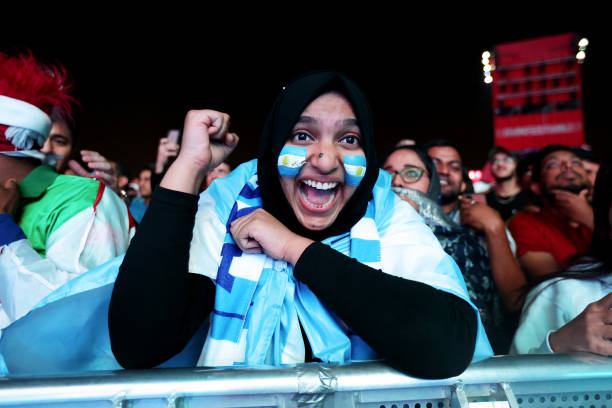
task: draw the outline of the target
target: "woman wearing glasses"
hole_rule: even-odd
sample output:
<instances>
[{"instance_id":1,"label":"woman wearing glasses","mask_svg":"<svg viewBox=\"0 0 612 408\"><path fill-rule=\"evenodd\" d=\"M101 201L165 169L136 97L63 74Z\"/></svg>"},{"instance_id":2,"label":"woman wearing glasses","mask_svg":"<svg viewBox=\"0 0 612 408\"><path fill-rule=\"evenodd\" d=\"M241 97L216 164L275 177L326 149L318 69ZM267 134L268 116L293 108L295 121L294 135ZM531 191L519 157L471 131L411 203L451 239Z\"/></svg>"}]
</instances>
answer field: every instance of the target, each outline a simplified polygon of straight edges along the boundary
<instances>
[{"instance_id":1,"label":"woman wearing glasses","mask_svg":"<svg viewBox=\"0 0 612 408\"><path fill-rule=\"evenodd\" d=\"M506 316L510 312L520 311L520 305L516 300L521 293L514 289L525 283L512 278L521 271L510 249L505 234L505 229L503 221L497 212L488 206L465 197L461 199L461 219L463 224L457 224L445 213L439 203L440 195L440 183L434 162L421 147L414 145L396 147L386 158L383 167L392 177L392 189L404 200L409 202L419 213L438 239L446 252L455 260L463 274L471 300L478 307L488 336L497 355L507 353L516 323L516 316ZM467 226L484 233L486 239L482 240Z\"/></svg>"}]
</instances>

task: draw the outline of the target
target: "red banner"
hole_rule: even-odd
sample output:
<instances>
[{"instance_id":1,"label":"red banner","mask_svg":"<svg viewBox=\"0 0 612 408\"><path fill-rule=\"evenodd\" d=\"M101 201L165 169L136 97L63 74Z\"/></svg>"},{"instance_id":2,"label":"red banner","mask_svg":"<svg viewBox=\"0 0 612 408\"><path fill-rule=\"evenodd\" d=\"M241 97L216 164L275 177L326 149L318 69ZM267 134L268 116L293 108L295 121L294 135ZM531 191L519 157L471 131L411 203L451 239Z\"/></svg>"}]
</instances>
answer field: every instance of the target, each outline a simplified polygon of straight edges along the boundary
<instances>
[{"instance_id":1,"label":"red banner","mask_svg":"<svg viewBox=\"0 0 612 408\"><path fill-rule=\"evenodd\" d=\"M495 143L514 151L538 149L549 144L559 144L577 146L584 144L582 101L581 68L575 57L576 48L576 37L573 33L496 45L493 60L494 65L492 91L493 101Z\"/></svg>"},{"instance_id":2,"label":"red banner","mask_svg":"<svg viewBox=\"0 0 612 408\"><path fill-rule=\"evenodd\" d=\"M570 146L579 146L584 144L583 125L583 118L582 111L576 109L575 111L557 112L542 114L535 114L510 117L494 117L495 144L513 151L519 151L531 149L539 149L550 144L560 144Z\"/></svg>"}]
</instances>

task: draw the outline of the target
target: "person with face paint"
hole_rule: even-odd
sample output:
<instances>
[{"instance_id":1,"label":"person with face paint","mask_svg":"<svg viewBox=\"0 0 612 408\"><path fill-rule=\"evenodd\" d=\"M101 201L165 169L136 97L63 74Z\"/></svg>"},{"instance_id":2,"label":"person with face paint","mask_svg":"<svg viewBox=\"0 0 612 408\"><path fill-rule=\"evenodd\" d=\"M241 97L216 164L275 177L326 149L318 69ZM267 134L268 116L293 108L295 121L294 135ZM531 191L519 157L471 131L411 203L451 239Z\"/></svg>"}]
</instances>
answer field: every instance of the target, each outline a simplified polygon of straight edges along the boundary
<instances>
[{"instance_id":1,"label":"person with face paint","mask_svg":"<svg viewBox=\"0 0 612 408\"><path fill-rule=\"evenodd\" d=\"M229 132L229 115L209 110L188 112L185 122L181 151L156 191L117 276L109 311L109 327L112 350L118 362L126 368L154 367L180 352L209 316L210 328L197 364L205 366L292 364L311 361L343 363L381 357L408 374L423 378L439 378L457 375L472 361L493 355L475 307L470 303L460 271L410 205L399 199L390 189L390 176L378 169L370 110L363 92L349 79L333 71L318 71L304 75L282 89L268 117L260 143L258 159L242 164L226 177L215 181L199 198L196 194L207 171L221 163L237 145L238 136Z\"/></svg>"}]
</instances>

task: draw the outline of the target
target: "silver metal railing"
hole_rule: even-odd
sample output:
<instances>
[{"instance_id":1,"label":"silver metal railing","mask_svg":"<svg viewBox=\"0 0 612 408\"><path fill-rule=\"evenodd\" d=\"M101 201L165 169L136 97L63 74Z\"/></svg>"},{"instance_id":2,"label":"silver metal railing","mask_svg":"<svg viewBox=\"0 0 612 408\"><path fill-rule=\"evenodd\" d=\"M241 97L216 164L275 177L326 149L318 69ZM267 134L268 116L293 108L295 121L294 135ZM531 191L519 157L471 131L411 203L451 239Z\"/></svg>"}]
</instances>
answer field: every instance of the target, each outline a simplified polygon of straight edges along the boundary
<instances>
[{"instance_id":1,"label":"silver metal railing","mask_svg":"<svg viewBox=\"0 0 612 408\"><path fill-rule=\"evenodd\" d=\"M567 355L502 356L475 363L459 376L442 380L424 380L408 377L380 362L357 363L346 365L330 365L308 364L279 368L246 368L224 369L200 368L110 371L39 377L18 377L0 378L0 406L87 407L359 407L385 408L514 407L612 408L612 358L583 353Z\"/></svg>"}]
</instances>

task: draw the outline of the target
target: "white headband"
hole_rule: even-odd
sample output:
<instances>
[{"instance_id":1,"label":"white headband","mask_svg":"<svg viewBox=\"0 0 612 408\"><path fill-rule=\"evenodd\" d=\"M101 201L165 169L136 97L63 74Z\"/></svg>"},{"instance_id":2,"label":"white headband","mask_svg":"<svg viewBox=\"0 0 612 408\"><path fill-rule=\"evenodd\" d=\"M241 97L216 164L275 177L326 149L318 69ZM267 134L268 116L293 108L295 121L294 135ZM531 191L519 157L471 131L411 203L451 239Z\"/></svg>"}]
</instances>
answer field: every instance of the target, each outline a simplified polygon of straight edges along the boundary
<instances>
[{"instance_id":1,"label":"white headband","mask_svg":"<svg viewBox=\"0 0 612 408\"><path fill-rule=\"evenodd\" d=\"M0 95L0 123L9 126L30 129L42 135L46 138L51 130L52 124L50 117L37 107L27 102L2 95Z\"/></svg>"}]
</instances>

